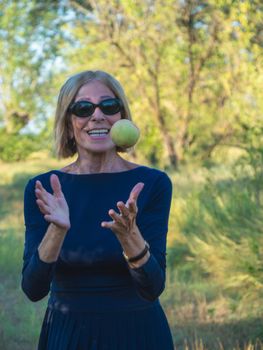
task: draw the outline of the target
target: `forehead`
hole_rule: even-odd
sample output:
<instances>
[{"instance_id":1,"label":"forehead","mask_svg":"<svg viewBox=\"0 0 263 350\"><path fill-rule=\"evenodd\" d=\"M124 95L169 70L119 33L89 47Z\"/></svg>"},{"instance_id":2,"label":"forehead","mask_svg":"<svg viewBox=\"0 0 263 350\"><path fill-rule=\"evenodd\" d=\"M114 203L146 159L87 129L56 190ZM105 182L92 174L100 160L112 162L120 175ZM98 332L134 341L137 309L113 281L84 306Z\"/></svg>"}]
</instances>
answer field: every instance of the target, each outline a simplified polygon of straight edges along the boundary
<instances>
[{"instance_id":1,"label":"forehead","mask_svg":"<svg viewBox=\"0 0 263 350\"><path fill-rule=\"evenodd\" d=\"M79 90L76 96L76 98L83 98L83 97L87 98L91 98L110 97L115 97L114 94L111 89L101 82L96 80L89 82L82 86Z\"/></svg>"}]
</instances>

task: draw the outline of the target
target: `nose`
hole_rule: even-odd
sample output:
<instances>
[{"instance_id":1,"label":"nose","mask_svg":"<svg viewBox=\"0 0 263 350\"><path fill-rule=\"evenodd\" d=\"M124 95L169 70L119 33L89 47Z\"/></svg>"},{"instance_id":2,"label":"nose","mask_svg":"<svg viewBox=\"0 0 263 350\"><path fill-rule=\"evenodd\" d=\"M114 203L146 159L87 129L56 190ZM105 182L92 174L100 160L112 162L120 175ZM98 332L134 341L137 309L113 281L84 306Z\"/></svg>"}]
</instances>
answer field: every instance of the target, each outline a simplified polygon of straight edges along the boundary
<instances>
[{"instance_id":1,"label":"nose","mask_svg":"<svg viewBox=\"0 0 263 350\"><path fill-rule=\"evenodd\" d=\"M90 120L104 120L106 117L105 116L99 107L97 106L94 111L90 118Z\"/></svg>"}]
</instances>

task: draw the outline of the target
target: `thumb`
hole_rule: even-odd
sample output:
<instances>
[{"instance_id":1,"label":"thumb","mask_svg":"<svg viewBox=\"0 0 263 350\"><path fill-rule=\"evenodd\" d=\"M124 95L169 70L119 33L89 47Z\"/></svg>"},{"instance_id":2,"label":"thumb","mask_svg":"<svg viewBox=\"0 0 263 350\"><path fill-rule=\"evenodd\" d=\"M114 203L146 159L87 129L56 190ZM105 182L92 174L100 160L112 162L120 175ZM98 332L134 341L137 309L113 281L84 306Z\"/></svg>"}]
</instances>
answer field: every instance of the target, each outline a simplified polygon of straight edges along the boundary
<instances>
[{"instance_id":1,"label":"thumb","mask_svg":"<svg viewBox=\"0 0 263 350\"><path fill-rule=\"evenodd\" d=\"M136 202L140 193L142 190L144 186L144 183L140 182L141 183L138 183L134 186L126 203L126 205L128 208L130 204L135 201Z\"/></svg>"},{"instance_id":2,"label":"thumb","mask_svg":"<svg viewBox=\"0 0 263 350\"><path fill-rule=\"evenodd\" d=\"M137 200L138 197L144 186L144 183L140 182L136 184L133 188L130 194L130 198L129 199L133 200Z\"/></svg>"}]
</instances>

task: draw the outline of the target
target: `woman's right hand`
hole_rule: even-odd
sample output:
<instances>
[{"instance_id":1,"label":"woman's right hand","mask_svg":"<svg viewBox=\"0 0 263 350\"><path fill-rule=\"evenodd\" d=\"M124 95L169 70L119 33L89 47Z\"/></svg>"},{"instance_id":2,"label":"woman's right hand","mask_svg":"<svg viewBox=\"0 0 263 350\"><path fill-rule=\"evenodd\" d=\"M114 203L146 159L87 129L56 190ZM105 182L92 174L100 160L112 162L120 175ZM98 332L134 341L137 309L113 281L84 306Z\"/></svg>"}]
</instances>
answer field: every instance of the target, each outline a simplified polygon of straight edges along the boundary
<instances>
[{"instance_id":1,"label":"woman's right hand","mask_svg":"<svg viewBox=\"0 0 263 350\"><path fill-rule=\"evenodd\" d=\"M40 210L44 215L45 220L52 223L60 228L68 230L70 228L69 209L66 200L62 191L59 179L57 175L52 174L50 178L50 183L54 194L52 194L46 191L39 180L36 181L35 192L37 199L36 201Z\"/></svg>"}]
</instances>

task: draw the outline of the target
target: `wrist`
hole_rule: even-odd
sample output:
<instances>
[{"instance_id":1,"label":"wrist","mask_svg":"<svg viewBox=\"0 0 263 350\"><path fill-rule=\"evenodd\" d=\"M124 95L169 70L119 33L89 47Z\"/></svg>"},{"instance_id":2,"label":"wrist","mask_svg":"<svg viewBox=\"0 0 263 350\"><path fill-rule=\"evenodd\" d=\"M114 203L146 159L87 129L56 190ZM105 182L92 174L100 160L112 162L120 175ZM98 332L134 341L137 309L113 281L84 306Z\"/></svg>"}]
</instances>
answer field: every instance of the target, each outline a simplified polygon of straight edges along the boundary
<instances>
[{"instance_id":1,"label":"wrist","mask_svg":"<svg viewBox=\"0 0 263 350\"><path fill-rule=\"evenodd\" d=\"M123 251L123 255L125 259L128 263L133 263L140 260L145 257L145 256L149 250L150 246L149 245L145 240L144 242L145 246L144 247L140 252L139 254L131 256L129 256L124 252L126 251Z\"/></svg>"},{"instance_id":2,"label":"wrist","mask_svg":"<svg viewBox=\"0 0 263 350\"><path fill-rule=\"evenodd\" d=\"M149 246L148 242L144 241L145 246L144 246L143 250L141 250L139 254L131 256L127 256L127 255L123 250L123 255L128 264L132 267L138 267L145 263L148 260L149 256L149 250L150 246Z\"/></svg>"},{"instance_id":3,"label":"wrist","mask_svg":"<svg viewBox=\"0 0 263 350\"><path fill-rule=\"evenodd\" d=\"M146 255L142 258L139 260L135 262L129 263L127 264L129 265L131 269L138 268L142 266L147 262L150 257L150 252L148 251Z\"/></svg>"},{"instance_id":4,"label":"wrist","mask_svg":"<svg viewBox=\"0 0 263 350\"><path fill-rule=\"evenodd\" d=\"M71 226L67 227L62 227L57 225L53 223L50 223L49 228L49 230L53 232L55 234L59 236L63 236L62 237L66 235L70 227Z\"/></svg>"}]
</instances>

